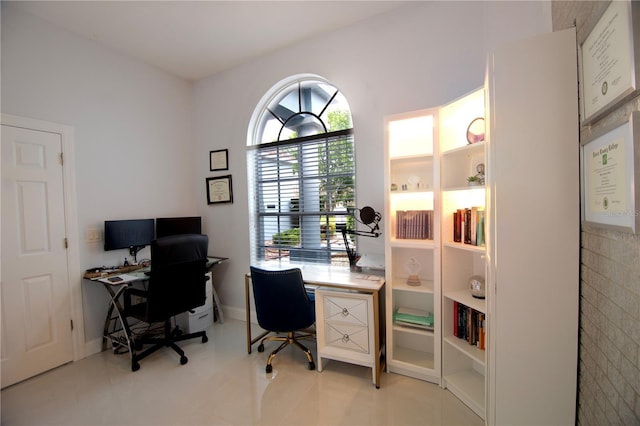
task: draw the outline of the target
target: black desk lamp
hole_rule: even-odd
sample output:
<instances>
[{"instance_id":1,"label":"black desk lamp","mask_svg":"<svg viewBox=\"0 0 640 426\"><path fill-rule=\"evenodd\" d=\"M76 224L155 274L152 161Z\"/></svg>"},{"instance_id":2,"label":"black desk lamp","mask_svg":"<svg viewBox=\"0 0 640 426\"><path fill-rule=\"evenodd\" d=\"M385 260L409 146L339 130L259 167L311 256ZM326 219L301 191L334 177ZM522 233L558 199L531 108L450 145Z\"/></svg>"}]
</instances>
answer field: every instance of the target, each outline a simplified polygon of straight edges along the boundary
<instances>
[{"instance_id":1,"label":"black desk lamp","mask_svg":"<svg viewBox=\"0 0 640 426\"><path fill-rule=\"evenodd\" d=\"M379 231L379 222L381 219L381 215L378 211L377 213L372 207L366 206L361 209L348 209L349 214L358 222L368 227L368 230L364 231L353 229L347 229L346 224L340 225L341 231L349 261L350 269L356 269L356 264L360 257L356 252L356 250L350 247L348 235L354 235L370 237L378 237L382 234Z\"/></svg>"}]
</instances>

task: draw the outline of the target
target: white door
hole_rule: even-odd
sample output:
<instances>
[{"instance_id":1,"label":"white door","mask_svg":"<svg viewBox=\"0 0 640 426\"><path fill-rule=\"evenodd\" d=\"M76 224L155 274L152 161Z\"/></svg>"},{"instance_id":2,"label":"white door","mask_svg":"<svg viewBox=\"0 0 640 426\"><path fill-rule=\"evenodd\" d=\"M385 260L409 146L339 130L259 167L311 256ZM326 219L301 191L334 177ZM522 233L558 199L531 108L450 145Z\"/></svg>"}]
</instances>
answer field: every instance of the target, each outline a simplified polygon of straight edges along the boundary
<instances>
[{"instance_id":1,"label":"white door","mask_svg":"<svg viewBox=\"0 0 640 426\"><path fill-rule=\"evenodd\" d=\"M65 235L65 220L62 161L62 142L59 134L2 125L1 156L2 160L1 295L2 311L1 382L2 388L73 360L73 351L71 332L70 290Z\"/></svg>"}]
</instances>

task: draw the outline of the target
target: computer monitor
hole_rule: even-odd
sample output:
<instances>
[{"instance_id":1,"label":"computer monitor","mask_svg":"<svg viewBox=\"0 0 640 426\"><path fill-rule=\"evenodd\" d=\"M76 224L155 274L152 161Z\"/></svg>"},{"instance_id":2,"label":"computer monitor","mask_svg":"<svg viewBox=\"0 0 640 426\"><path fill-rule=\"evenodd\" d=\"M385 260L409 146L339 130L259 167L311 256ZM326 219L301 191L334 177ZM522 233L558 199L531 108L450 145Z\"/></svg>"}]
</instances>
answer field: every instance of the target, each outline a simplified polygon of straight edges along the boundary
<instances>
[{"instance_id":1,"label":"computer monitor","mask_svg":"<svg viewBox=\"0 0 640 426\"><path fill-rule=\"evenodd\" d=\"M123 249L128 248L131 255L135 259L137 252L145 246L149 245L154 239L154 219L135 219L133 220L116 220L104 222L104 251Z\"/></svg>"},{"instance_id":2,"label":"computer monitor","mask_svg":"<svg viewBox=\"0 0 640 426\"><path fill-rule=\"evenodd\" d=\"M156 218L156 238L160 238L173 235L192 234L201 234L202 232L201 217L171 217L167 218Z\"/></svg>"}]
</instances>

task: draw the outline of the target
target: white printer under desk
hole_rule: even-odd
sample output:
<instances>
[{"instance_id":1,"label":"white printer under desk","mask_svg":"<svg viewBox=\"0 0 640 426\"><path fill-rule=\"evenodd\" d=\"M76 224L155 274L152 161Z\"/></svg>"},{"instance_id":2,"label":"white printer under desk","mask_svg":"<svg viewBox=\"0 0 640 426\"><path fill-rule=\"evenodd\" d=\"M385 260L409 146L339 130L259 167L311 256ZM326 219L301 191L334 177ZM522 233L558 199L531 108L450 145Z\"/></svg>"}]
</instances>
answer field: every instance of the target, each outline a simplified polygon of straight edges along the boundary
<instances>
[{"instance_id":1,"label":"white printer under desk","mask_svg":"<svg viewBox=\"0 0 640 426\"><path fill-rule=\"evenodd\" d=\"M194 309L193 312L186 312L176 316L176 325L180 327L185 333L192 333L205 330L214 324L214 320L212 287L212 275L210 271L207 275L208 279L206 283L206 299L205 304Z\"/></svg>"}]
</instances>

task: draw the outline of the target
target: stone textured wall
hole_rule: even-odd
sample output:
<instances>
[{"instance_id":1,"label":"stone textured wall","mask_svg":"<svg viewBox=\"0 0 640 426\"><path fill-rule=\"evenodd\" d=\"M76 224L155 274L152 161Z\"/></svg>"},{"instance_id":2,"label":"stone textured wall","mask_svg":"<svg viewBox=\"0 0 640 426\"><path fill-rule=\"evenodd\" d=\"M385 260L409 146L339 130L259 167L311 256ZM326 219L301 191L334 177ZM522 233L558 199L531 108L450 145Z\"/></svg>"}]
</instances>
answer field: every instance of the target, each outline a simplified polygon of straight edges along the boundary
<instances>
[{"instance_id":1,"label":"stone textured wall","mask_svg":"<svg viewBox=\"0 0 640 426\"><path fill-rule=\"evenodd\" d=\"M640 425L640 236L606 230L593 226L583 225L581 235L580 345L579 352L578 411L577 424L582 425ZM553 29L558 30L576 25L578 44L584 40L608 5L609 1L553 1L552 6ZM640 111L640 96L636 96L591 125L581 127L581 139L588 138L600 129L626 117L633 111Z\"/></svg>"}]
</instances>

